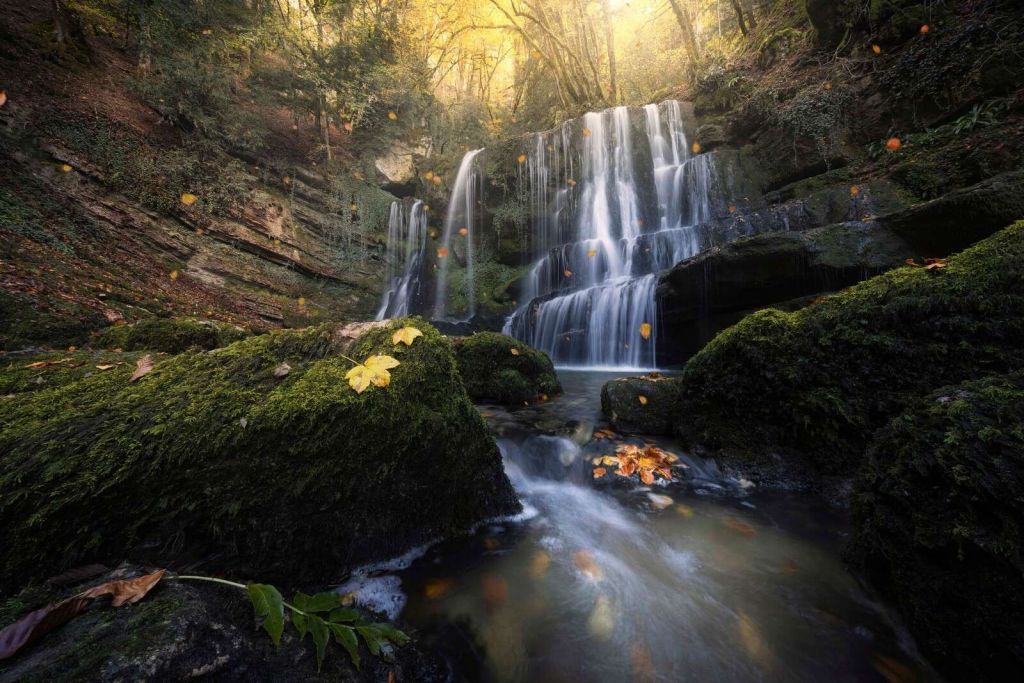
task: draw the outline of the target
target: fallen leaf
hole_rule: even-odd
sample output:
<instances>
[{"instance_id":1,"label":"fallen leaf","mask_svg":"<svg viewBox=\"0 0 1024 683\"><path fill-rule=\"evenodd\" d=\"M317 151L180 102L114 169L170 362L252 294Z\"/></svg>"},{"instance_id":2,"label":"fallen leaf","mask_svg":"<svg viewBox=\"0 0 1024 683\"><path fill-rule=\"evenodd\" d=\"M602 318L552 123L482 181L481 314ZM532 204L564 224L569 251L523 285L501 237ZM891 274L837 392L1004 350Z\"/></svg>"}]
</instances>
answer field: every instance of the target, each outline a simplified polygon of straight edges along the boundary
<instances>
[{"instance_id":1,"label":"fallen leaf","mask_svg":"<svg viewBox=\"0 0 1024 683\"><path fill-rule=\"evenodd\" d=\"M583 137L591 137L592 133L590 129L588 128L583 128L582 133Z\"/></svg>"},{"instance_id":2,"label":"fallen leaf","mask_svg":"<svg viewBox=\"0 0 1024 683\"><path fill-rule=\"evenodd\" d=\"M701 150L702 149L700 144L696 142L694 142L691 147L691 150L694 155L700 154Z\"/></svg>"},{"instance_id":3,"label":"fallen leaf","mask_svg":"<svg viewBox=\"0 0 1024 683\"><path fill-rule=\"evenodd\" d=\"M133 579L116 580L105 583L90 589L81 594L82 597L94 598L106 595L112 595L112 607L119 607L125 604L133 604L141 600L154 587L158 584L167 571L162 569Z\"/></svg>"},{"instance_id":4,"label":"fallen leaf","mask_svg":"<svg viewBox=\"0 0 1024 683\"><path fill-rule=\"evenodd\" d=\"M763 641L759 631L754 623L749 616L744 611L740 610L738 616L738 628L741 640L749 656L753 659L760 659L765 653Z\"/></svg>"},{"instance_id":5,"label":"fallen leaf","mask_svg":"<svg viewBox=\"0 0 1024 683\"><path fill-rule=\"evenodd\" d=\"M67 173L72 172L73 168L71 165L67 164L63 164L61 167L62 172Z\"/></svg>"},{"instance_id":6,"label":"fallen leaf","mask_svg":"<svg viewBox=\"0 0 1024 683\"><path fill-rule=\"evenodd\" d=\"M439 247L437 250L437 254L438 258L446 258L449 254L449 249L446 247Z\"/></svg>"},{"instance_id":7,"label":"fallen leaf","mask_svg":"<svg viewBox=\"0 0 1024 683\"><path fill-rule=\"evenodd\" d=\"M693 517L694 513L693 509L689 506L684 504L677 504L675 507L676 512L685 518L689 519Z\"/></svg>"},{"instance_id":8,"label":"fallen leaf","mask_svg":"<svg viewBox=\"0 0 1024 683\"><path fill-rule=\"evenodd\" d=\"M589 250L588 249L587 256L590 258L594 258L597 254L597 250L593 249Z\"/></svg>"},{"instance_id":9,"label":"fallen leaf","mask_svg":"<svg viewBox=\"0 0 1024 683\"><path fill-rule=\"evenodd\" d=\"M396 345L403 342L406 346L411 346L416 338L423 336L423 332L418 328L410 326L406 326L396 331L392 336L392 343Z\"/></svg>"},{"instance_id":10,"label":"fallen leaf","mask_svg":"<svg viewBox=\"0 0 1024 683\"><path fill-rule=\"evenodd\" d=\"M585 576L594 581L599 581L603 578L603 573L597 564L592 553L586 550L579 550L574 555L574 562L576 566Z\"/></svg>"},{"instance_id":11,"label":"fallen leaf","mask_svg":"<svg viewBox=\"0 0 1024 683\"><path fill-rule=\"evenodd\" d=\"M630 659L633 675L633 680L637 683L649 683L657 680L650 651L644 642L635 642L631 645L630 654Z\"/></svg>"},{"instance_id":12,"label":"fallen leaf","mask_svg":"<svg viewBox=\"0 0 1024 683\"><path fill-rule=\"evenodd\" d=\"M134 382L151 372L153 369L153 361L151 355L148 354L138 359L136 366L136 368L129 381Z\"/></svg>"},{"instance_id":13,"label":"fallen leaf","mask_svg":"<svg viewBox=\"0 0 1024 683\"><path fill-rule=\"evenodd\" d=\"M877 55L881 54L882 50L882 49L879 45L875 44L874 43L871 47L872 51Z\"/></svg>"},{"instance_id":14,"label":"fallen leaf","mask_svg":"<svg viewBox=\"0 0 1024 683\"><path fill-rule=\"evenodd\" d=\"M860 193L860 189L857 185L853 185L850 189L850 195L853 197L857 197Z\"/></svg>"},{"instance_id":15,"label":"fallen leaf","mask_svg":"<svg viewBox=\"0 0 1024 683\"><path fill-rule=\"evenodd\" d=\"M573 272L569 270L564 270L563 273L566 278L568 278L572 276L573 274Z\"/></svg>"},{"instance_id":16,"label":"fallen leaf","mask_svg":"<svg viewBox=\"0 0 1024 683\"><path fill-rule=\"evenodd\" d=\"M454 580L450 578L435 578L427 581L424 588L425 597L432 600L438 599L450 593L456 585Z\"/></svg>"},{"instance_id":17,"label":"fallen leaf","mask_svg":"<svg viewBox=\"0 0 1024 683\"><path fill-rule=\"evenodd\" d=\"M638 395L638 400L641 405L647 405L648 403L648 399L646 396L642 395Z\"/></svg>"},{"instance_id":18,"label":"fallen leaf","mask_svg":"<svg viewBox=\"0 0 1024 683\"><path fill-rule=\"evenodd\" d=\"M567 180L567 184L570 186L574 186L577 184L575 180L571 178L568 178Z\"/></svg>"},{"instance_id":19,"label":"fallen leaf","mask_svg":"<svg viewBox=\"0 0 1024 683\"><path fill-rule=\"evenodd\" d=\"M389 111L387 117L388 115L388 119L392 121L397 121L398 117L397 113L393 111Z\"/></svg>"},{"instance_id":20,"label":"fallen leaf","mask_svg":"<svg viewBox=\"0 0 1024 683\"><path fill-rule=\"evenodd\" d=\"M100 364L95 366L97 370L106 371L116 366L113 364Z\"/></svg>"},{"instance_id":21,"label":"fallen leaf","mask_svg":"<svg viewBox=\"0 0 1024 683\"><path fill-rule=\"evenodd\" d=\"M920 33L923 35L927 35L930 31L930 26L926 24L925 24L920 27Z\"/></svg>"},{"instance_id":22,"label":"fallen leaf","mask_svg":"<svg viewBox=\"0 0 1024 683\"><path fill-rule=\"evenodd\" d=\"M198 197L196 195L186 192L181 194L180 199L181 203L186 206L190 206L194 204L198 201Z\"/></svg>"},{"instance_id":23,"label":"fallen leaf","mask_svg":"<svg viewBox=\"0 0 1024 683\"><path fill-rule=\"evenodd\" d=\"M652 329L652 325L646 322L642 322L640 326L640 333L641 337L645 340L649 340L651 335Z\"/></svg>"},{"instance_id":24,"label":"fallen leaf","mask_svg":"<svg viewBox=\"0 0 1024 683\"><path fill-rule=\"evenodd\" d=\"M466 237L468 234L468 229L465 227L463 227L459 229L458 234L463 237Z\"/></svg>"},{"instance_id":25,"label":"fallen leaf","mask_svg":"<svg viewBox=\"0 0 1024 683\"><path fill-rule=\"evenodd\" d=\"M432 180L433 184L437 186L441 185L443 181L440 175L435 175Z\"/></svg>"},{"instance_id":26,"label":"fallen leaf","mask_svg":"<svg viewBox=\"0 0 1024 683\"><path fill-rule=\"evenodd\" d=\"M588 629L593 636L601 640L610 640L614 632L615 624L614 612L609 599L604 595L599 595L596 601L587 623Z\"/></svg>"},{"instance_id":27,"label":"fallen leaf","mask_svg":"<svg viewBox=\"0 0 1024 683\"><path fill-rule=\"evenodd\" d=\"M0 107L3 107L6 103L8 98L5 90L0 90Z\"/></svg>"},{"instance_id":28,"label":"fallen leaf","mask_svg":"<svg viewBox=\"0 0 1024 683\"><path fill-rule=\"evenodd\" d=\"M887 141L886 145L886 149L892 152L898 151L902 147L902 143L900 139L896 137L892 137Z\"/></svg>"},{"instance_id":29,"label":"fallen leaf","mask_svg":"<svg viewBox=\"0 0 1024 683\"><path fill-rule=\"evenodd\" d=\"M391 378L388 370L399 365L399 361L390 356L376 355L370 357L362 364L357 365L348 371L346 378L351 386L357 393L361 393L371 385L381 388L387 387L390 383Z\"/></svg>"},{"instance_id":30,"label":"fallen leaf","mask_svg":"<svg viewBox=\"0 0 1024 683\"><path fill-rule=\"evenodd\" d=\"M647 496L653 506L657 509L665 509L671 506L674 502L672 498L666 495L657 494L648 492Z\"/></svg>"},{"instance_id":31,"label":"fallen leaf","mask_svg":"<svg viewBox=\"0 0 1024 683\"><path fill-rule=\"evenodd\" d=\"M169 276L172 281L176 281L177 280L179 276L179 272L176 270L172 270L169 274Z\"/></svg>"},{"instance_id":32,"label":"fallen leaf","mask_svg":"<svg viewBox=\"0 0 1024 683\"><path fill-rule=\"evenodd\" d=\"M291 369L290 365L286 363L282 363L276 367L273 372L273 376L278 379L286 377L290 373Z\"/></svg>"},{"instance_id":33,"label":"fallen leaf","mask_svg":"<svg viewBox=\"0 0 1024 683\"><path fill-rule=\"evenodd\" d=\"M520 350L514 347L510 349L510 351L511 355L516 356L520 356Z\"/></svg>"},{"instance_id":34,"label":"fallen leaf","mask_svg":"<svg viewBox=\"0 0 1024 683\"><path fill-rule=\"evenodd\" d=\"M524 154L520 154L517 160L519 164L524 164L527 160L527 156Z\"/></svg>"},{"instance_id":35,"label":"fallen leaf","mask_svg":"<svg viewBox=\"0 0 1024 683\"><path fill-rule=\"evenodd\" d=\"M593 470L592 474L594 479L603 478L607 473L607 469L604 467L598 467Z\"/></svg>"},{"instance_id":36,"label":"fallen leaf","mask_svg":"<svg viewBox=\"0 0 1024 683\"><path fill-rule=\"evenodd\" d=\"M58 628L83 612L93 599L80 596L76 596L57 603L51 604L30 613L13 623L0 630L0 660L7 659L46 634Z\"/></svg>"}]
</instances>

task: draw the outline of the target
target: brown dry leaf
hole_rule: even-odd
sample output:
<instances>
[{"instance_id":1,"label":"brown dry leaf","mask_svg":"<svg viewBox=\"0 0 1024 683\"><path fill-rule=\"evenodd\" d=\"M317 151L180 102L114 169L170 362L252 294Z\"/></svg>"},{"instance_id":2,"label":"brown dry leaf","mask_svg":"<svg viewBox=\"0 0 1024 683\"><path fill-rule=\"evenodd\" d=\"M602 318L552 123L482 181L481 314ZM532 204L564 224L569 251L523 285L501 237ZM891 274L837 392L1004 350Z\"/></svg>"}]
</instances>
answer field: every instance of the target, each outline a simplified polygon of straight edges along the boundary
<instances>
[{"instance_id":1,"label":"brown dry leaf","mask_svg":"<svg viewBox=\"0 0 1024 683\"><path fill-rule=\"evenodd\" d=\"M397 121L398 117L397 113L393 111L389 111L387 117L388 115L388 119L392 121Z\"/></svg>"},{"instance_id":2,"label":"brown dry leaf","mask_svg":"<svg viewBox=\"0 0 1024 683\"><path fill-rule=\"evenodd\" d=\"M32 369L43 368L55 364L53 361L36 361L25 366L26 369Z\"/></svg>"},{"instance_id":3,"label":"brown dry leaf","mask_svg":"<svg viewBox=\"0 0 1024 683\"><path fill-rule=\"evenodd\" d=\"M147 374L153 370L153 361L151 355L148 354L137 360L136 369L130 378L129 382L134 382Z\"/></svg>"},{"instance_id":4,"label":"brown dry leaf","mask_svg":"<svg viewBox=\"0 0 1024 683\"><path fill-rule=\"evenodd\" d=\"M83 612L92 601L90 597L76 596L66 600L43 607L32 612L13 623L0 630L0 660L9 658L44 635L58 628Z\"/></svg>"},{"instance_id":5,"label":"brown dry leaf","mask_svg":"<svg viewBox=\"0 0 1024 683\"><path fill-rule=\"evenodd\" d=\"M571 277L573 274L573 272L569 270L566 270L562 272L566 278Z\"/></svg>"},{"instance_id":6,"label":"brown dry leaf","mask_svg":"<svg viewBox=\"0 0 1024 683\"><path fill-rule=\"evenodd\" d=\"M113 364L100 364L95 366L97 370L106 371L116 366Z\"/></svg>"},{"instance_id":7,"label":"brown dry leaf","mask_svg":"<svg viewBox=\"0 0 1024 683\"><path fill-rule=\"evenodd\" d=\"M133 579L116 580L105 583L83 592L80 596L87 598L94 598L106 595L112 595L112 607L119 607L125 604L133 604L141 600L154 587L158 584L167 571L162 569Z\"/></svg>"},{"instance_id":8,"label":"brown dry leaf","mask_svg":"<svg viewBox=\"0 0 1024 683\"><path fill-rule=\"evenodd\" d=\"M753 659L757 660L762 658L766 654L764 646L763 640L758 629L749 616L744 611L740 610L738 614L738 628L741 639L748 655Z\"/></svg>"}]
</instances>

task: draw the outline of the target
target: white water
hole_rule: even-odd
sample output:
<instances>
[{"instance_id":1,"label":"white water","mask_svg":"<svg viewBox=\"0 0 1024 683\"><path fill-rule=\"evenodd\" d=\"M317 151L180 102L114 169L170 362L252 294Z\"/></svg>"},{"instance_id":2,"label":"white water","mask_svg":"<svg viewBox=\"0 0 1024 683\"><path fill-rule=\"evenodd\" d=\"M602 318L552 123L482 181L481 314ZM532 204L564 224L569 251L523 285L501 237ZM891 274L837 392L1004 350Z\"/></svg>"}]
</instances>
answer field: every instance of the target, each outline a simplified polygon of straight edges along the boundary
<instances>
[{"instance_id":1,"label":"white water","mask_svg":"<svg viewBox=\"0 0 1024 683\"><path fill-rule=\"evenodd\" d=\"M390 209L387 250L386 255L388 289L384 292L380 306L375 316L375 320L381 320L406 316L410 313L410 303L416 296L419 290L427 232L427 220L423 202L418 200L412 204L407 216L403 211L405 206L400 202L393 202Z\"/></svg>"},{"instance_id":2,"label":"white water","mask_svg":"<svg viewBox=\"0 0 1024 683\"><path fill-rule=\"evenodd\" d=\"M461 161L447 212L441 246L446 250L447 256L438 255L439 265L433 312L434 319L442 320L447 318L448 280L451 260L457 257L456 245L461 252L466 274L467 320L476 314L474 286L474 235L482 214L477 203L483 194L483 171L475 161L483 150L479 149L467 153Z\"/></svg>"},{"instance_id":3,"label":"white water","mask_svg":"<svg viewBox=\"0 0 1024 683\"><path fill-rule=\"evenodd\" d=\"M711 155L691 156L678 101L644 107L645 129L634 129L625 106L584 115L578 127L569 123L535 137L528 154L526 178L531 198L534 264L522 287L520 308L507 319L503 331L544 351L560 366L655 368L658 319L655 301L656 274L697 253L700 246L696 227L712 218L711 193L715 169ZM638 144L650 147L650 168L637 168ZM640 335L643 323L650 325L649 339Z\"/></svg>"}]
</instances>

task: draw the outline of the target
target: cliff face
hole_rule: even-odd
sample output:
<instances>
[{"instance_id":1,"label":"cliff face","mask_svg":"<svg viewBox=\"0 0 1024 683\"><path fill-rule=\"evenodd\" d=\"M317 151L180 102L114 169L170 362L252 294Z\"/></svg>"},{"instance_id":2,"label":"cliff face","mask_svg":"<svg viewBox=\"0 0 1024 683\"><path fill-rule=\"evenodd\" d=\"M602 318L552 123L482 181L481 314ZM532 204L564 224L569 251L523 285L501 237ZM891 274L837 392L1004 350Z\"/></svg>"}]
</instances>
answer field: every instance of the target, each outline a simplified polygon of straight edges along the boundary
<instances>
[{"instance_id":1,"label":"cliff face","mask_svg":"<svg viewBox=\"0 0 1024 683\"><path fill-rule=\"evenodd\" d=\"M0 110L0 237L0 348L12 349L37 344L72 345L84 343L92 331L118 321L165 315L195 315L260 329L302 325L326 319L371 317L380 297L388 208L393 197L365 179L351 155L326 170L307 125L293 126L286 112L253 104L251 113L264 143L258 150L241 150L169 124L135 95L134 66L127 55L102 36L89 37L92 56L87 62L51 57L30 27L46 12L32 3L5 16L3 32L14 40L0 52L0 86L7 90L7 102Z\"/></svg>"}]
</instances>

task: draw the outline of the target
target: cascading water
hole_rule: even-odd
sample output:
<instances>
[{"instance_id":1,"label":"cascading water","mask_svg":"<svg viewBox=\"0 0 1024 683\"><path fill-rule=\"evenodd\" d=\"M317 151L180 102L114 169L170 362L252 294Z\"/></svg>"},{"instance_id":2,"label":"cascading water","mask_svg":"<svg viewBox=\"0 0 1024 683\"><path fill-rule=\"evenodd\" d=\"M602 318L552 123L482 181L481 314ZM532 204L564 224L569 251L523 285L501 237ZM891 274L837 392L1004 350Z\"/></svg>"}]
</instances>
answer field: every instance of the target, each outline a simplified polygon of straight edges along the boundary
<instances>
[{"instance_id":1,"label":"cascading water","mask_svg":"<svg viewBox=\"0 0 1024 683\"><path fill-rule=\"evenodd\" d=\"M710 194L715 170L711 155L690 155L680 103L672 101L660 105L646 105L644 129L633 128L628 108L620 107L584 115L581 128L568 124L536 136L528 155L526 176L531 199L535 263L523 284L520 297L524 304L507 319L503 331L548 353L557 365L648 368L656 366L657 313L655 301L656 273L698 252L698 226L712 219ZM651 161L638 152L645 136ZM646 322L650 335L640 334ZM578 166L580 177L572 176Z\"/></svg>"},{"instance_id":2,"label":"cascading water","mask_svg":"<svg viewBox=\"0 0 1024 683\"><path fill-rule=\"evenodd\" d=\"M453 240L458 239L463 256L465 272L466 319L472 318L476 312L474 285L474 232L483 215L478 205L483 193L484 174L476 161L483 149L479 149L467 153L462 160L457 175L446 217L441 247L438 252L439 264L433 312L434 320L445 320L447 315L449 274L451 261L455 256L453 252Z\"/></svg>"},{"instance_id":3,"label":"cascading water","mask_svg":"<svg viewBox=\"0 0 1024 683\"><path fill-rule=\"evenodd\" d=\"M411 302L416 298L420 284L427 233L427 220L424 203L418 200L412 204L406 216L404 203L395 201L391 205L390 210L386 259L388 288L383 295L381 304L376 314L376 321L409 315Z\"/></svg>"}]
</instances>

